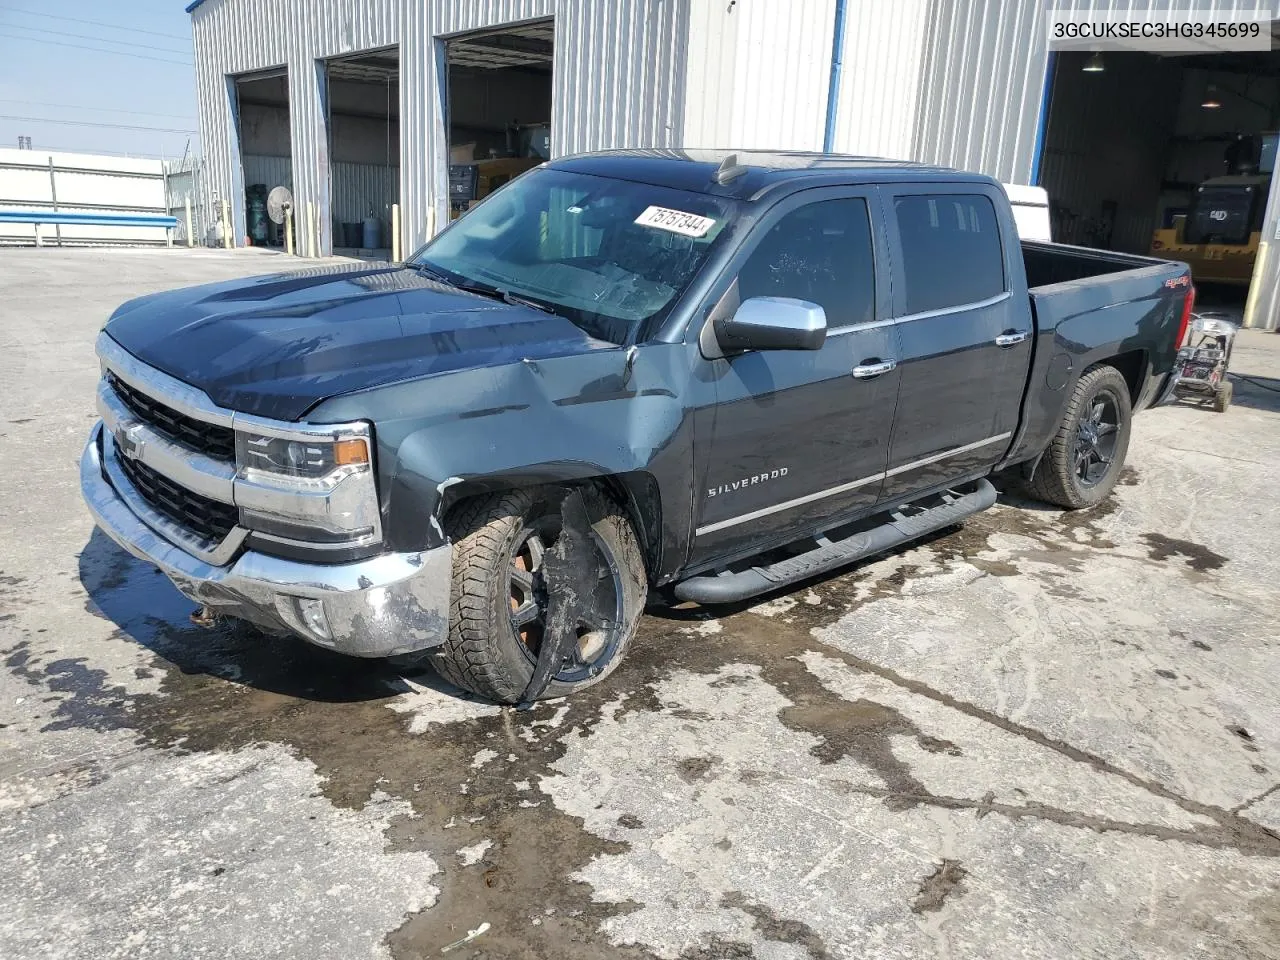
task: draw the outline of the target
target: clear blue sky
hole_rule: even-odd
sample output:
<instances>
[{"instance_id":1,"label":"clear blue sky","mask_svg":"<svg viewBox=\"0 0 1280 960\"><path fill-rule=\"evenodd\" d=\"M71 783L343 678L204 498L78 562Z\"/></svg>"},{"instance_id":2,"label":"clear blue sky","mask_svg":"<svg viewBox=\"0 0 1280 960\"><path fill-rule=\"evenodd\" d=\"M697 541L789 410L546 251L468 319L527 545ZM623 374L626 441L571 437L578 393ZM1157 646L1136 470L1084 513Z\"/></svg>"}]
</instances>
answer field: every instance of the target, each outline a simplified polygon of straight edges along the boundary
<instances>
[{"instance_id":1,"label":"clear blue sky","mask_svg":"<svg viewBox=\"0 0 1280 960\"><path fill-rule=\"evenodd\" d=\"M0 0L0 147L16 147L19 134L31 136L34 148L180 157L189 139L193 153L198 151L191 28L185 0Z\"/></svg>"}]
</instances>

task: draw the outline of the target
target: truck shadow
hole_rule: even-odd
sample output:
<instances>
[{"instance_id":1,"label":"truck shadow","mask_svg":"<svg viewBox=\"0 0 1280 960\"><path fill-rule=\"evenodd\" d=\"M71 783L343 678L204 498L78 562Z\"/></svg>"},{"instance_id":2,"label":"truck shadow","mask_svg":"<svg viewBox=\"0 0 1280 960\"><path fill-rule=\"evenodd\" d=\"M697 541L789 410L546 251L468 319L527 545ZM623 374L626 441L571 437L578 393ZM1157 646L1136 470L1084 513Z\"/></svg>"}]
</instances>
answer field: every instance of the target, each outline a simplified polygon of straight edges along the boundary
<instances>
[{"instance_id":1,"label":"truck shadow","mask_svg":"<svg viewBox=\"0 0 1280 960\"><path fill-rule=\"evenodd\" d=\"M116 639L127 639L150 651L181 677L207 676L292 698L335 703L351 703L385 699L425 686L464 696L436 675L423 661L406 658L368 660L339 655L294 638L269 636L248 625L231 620L211 628L195 626L189 618L196 606L178 592L163 574L124 551L96 528L78 557L78 572L89 612L114 624Z\"/></svg>"}]
</instances>

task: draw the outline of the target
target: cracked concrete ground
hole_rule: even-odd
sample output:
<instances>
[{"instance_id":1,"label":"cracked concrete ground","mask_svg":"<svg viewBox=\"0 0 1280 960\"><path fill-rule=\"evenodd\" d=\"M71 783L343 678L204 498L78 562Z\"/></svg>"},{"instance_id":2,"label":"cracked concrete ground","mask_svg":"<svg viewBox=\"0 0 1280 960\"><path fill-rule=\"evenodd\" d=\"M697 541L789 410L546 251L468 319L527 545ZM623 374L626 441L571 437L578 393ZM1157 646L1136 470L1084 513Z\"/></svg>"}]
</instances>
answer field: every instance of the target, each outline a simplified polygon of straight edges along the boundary
<instances>
[{"instance_id":1,"label":"cracked concrete ground","mask_svg":"<svg viewBox=\"0 0 1280 960\"><path fill-rule=\"evenodd\" d=\"M1280 661L1280 516L1272 502L1280 457L1280 394L1242 381L1227 415L1182 406L1140 415L1122 486L1101 510L1070 516L1010 497L961 528L837 576L733 610L653 611L620 671L582 696L519 713L463 698L414 662L359 662L243 630L199 631L186 620L191 607L163 579L94 533L78 495L75 463L92 418L93 333L117 302L153 289L265 271L290 262L245 252L4 250L0 263L0 434L9 467L0 477L0 892L0 957L439 957L497 958L1154 958L1280 956ZM1280 388L1280 337L1245 332L1232 368Z\"/></svg>"}]
</instances>

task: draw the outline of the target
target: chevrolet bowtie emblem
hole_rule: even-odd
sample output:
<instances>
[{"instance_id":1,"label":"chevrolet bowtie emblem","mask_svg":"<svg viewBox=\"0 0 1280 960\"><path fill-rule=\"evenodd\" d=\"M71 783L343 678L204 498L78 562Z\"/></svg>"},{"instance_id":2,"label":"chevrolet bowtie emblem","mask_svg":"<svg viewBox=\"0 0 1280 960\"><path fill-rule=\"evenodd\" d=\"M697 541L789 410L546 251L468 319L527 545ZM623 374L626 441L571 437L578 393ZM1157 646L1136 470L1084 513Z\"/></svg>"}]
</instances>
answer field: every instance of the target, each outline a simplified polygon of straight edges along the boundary
<instances>
[{"instance_id":1,"label":"chevrolet bowtie emblem","mask_svg":"<svg viewBox=\"0 0 1280 960\"><path fill-rule=\"evenodd\" d=\"M138 459L141 455L144 443L139 435L140 431L139 425L134 424L126 428L117 429L114 435L117 448L121 454L131 459Z\"/></svg>"}]
</instances>

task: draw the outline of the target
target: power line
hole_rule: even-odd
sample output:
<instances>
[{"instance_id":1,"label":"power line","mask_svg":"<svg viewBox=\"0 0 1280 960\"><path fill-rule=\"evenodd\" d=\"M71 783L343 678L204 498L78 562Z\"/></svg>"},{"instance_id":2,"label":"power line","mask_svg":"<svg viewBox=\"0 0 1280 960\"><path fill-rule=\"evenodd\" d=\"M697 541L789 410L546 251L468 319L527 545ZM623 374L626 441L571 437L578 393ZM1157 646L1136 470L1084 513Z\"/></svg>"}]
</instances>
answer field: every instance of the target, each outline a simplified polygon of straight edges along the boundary
<instances>
[{"instance_id":1,"label":"power line","mask_svg":"<svg viewBox=\"0 0 1280 960\"><path fill-rule=\"evenodd\" d=\"M86 45L1 33L0 35L12 39L91 51L116 55L138 59L142 59L191 67L193 63L189 61L173 60L120 50L113 50Z\"/></svg>"},{"instance_id":2,"label":"power line","mask_svg":"<svg viewBox=\"0 0 1280 960\"><path fill-rule=\"evenodd\" d=\"M0 114L0 120L7 120L25 122L46 123L64 125L124 129L138 131L168 133L198 133L198 130L183 128L166 128L114 123L55 119Z\"/></svg>"},{"instance_id":3,"label":"power line","mask_svg":"<svg viewBox=\"0 0 1280 960\"><path fill-rule=\"evenodd\" d=\"M190 120L195 119L188 114L173 114L109 108L92 105L76 105L14 99L6 99L0 98L0 103L17 104L28 106L116 113L143 116L171 118Z\"/></svg>"},{"instance_id":4,"label":"power line","mask_svg":"<svg viewBox=\"0 0 1280 960\"><path fill-rule=\"evenodd\" d=\"M178 158L170 154L153 154L134 151L115 151L93 148L86 148L82 145L72 146L64 146L52 145L41 142L41 146L31 148L37 153L77 153L119 157L174 160Z\"/></svg>"},{"instance_id":5,"label":"power line","mask_svg":"<svg viewBox=\"0 0 1280 960\"><path fill-rule=\"evenodd\" d=\"M36 17L40 17L89 25L98 26L135 33L174 39L189 41L192 37L145 30L98 21L51 14L16 8L10 8L10 12Z\"/></svg>"},{"instance_id":6,"label":"power line","mask_svg":"<svg viewBox=\"0 0 1280 960\"><path fill-rule=\"evenodd\" d=\"M93 41L169 53L177 55L183 55L185 51L167 47L117 40L109 38L25 26L17 24L3 24L10 29L17 29L56 36Z\"/></svg>"}]
</instances>

